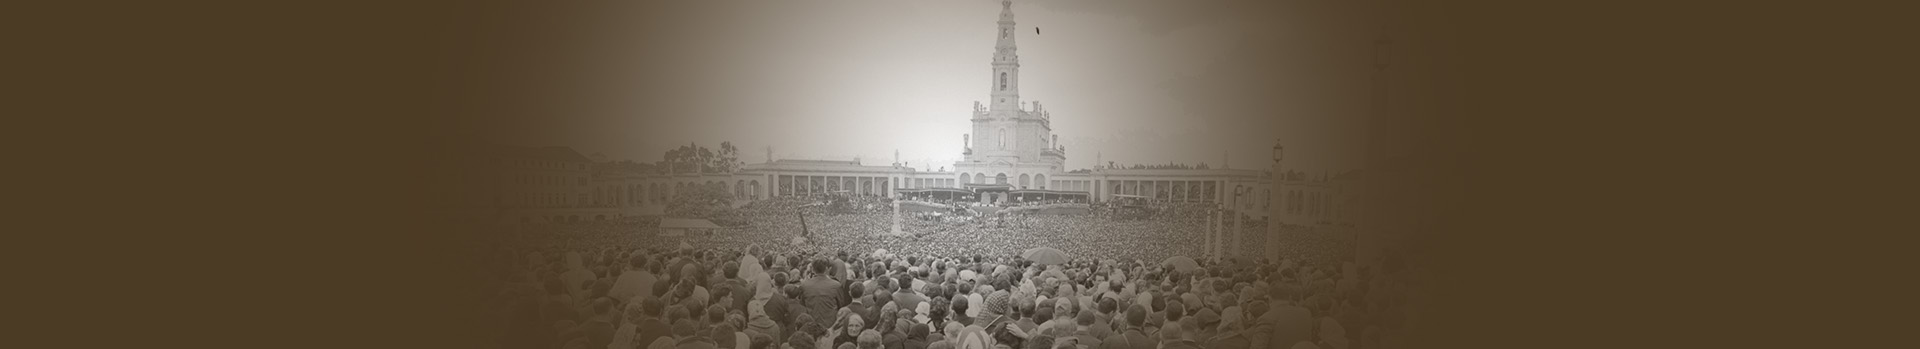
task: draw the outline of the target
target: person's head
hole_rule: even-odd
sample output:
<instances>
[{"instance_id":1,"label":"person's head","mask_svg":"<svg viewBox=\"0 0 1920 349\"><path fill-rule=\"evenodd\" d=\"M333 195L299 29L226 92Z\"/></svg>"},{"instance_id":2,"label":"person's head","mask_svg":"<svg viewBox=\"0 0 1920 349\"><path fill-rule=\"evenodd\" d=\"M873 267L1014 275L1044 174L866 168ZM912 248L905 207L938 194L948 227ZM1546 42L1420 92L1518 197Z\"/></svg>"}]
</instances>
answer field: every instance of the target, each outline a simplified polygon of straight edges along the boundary
<instances>
[{"instance_id":1,"label":"person's head","mask_svg":"<svg viewBox=\"0 0 1920 349\"><path fill-rule=\"evenodd\" d=\"M1079 327L1088 327L1094 325L1096 319L1093 311L1080 311L1075 322Z\"/></svg>"},{"instance_id":2,"label":"person's head","mask_svg":"<svg viewBox=\"0 0 1920 349\"><path fill-rule=\"evenodd\" d=\"M959 314L965 314L969 308L968 299L964 297L957 297L951 300L951 307L954 313Z\"/></svg>"},{"instance_id":3,"label":"person's head","mask_svg":"<svg viewBox=\"0 0 1920 349\"><path fill-rule=\"evenodd\" d=\"M642 310L647 316L664 318L667 315L664 313L665 307L664 302L657 298L653 298L649 297L642 300L639 304L642 308Z\"/></svg>"},{"instance_id":4,"label":"person's head","mask_svg":"<svg viewBox=\"0 0 1920 349\"><path fill-rule=\"evenodd\" d=\"M1063 296L1060 298L1056 298L1054 303L1056 308L1055 313L1056 317L1070 317L1077 313L1073 302L1066 298L1071 296Z\"/></svg>"},{"instance_id":5,"label":"person's head","mask_svg":"<svg viewBox=\"0 0 1920 349\"><path fill-rule=\"evenodd\" d=\"M1184 339L1183 328L1176 322L1172 322L1170 321L1159 329L1160 340L1164 342Z\"/></svg>"},{"instance_id":6,"label":"person's head","mask_svg":"<svg viewBox=\"0 0 1920 349\"><path fill-rule=\"evenodd\" d=\"M1116 300L1112 298L1102 298L1097 305L1096 309L1100 314L1107 315L1113 314L1118 308L1118 304Z\"/></svg>"},{"instance_id":7,"label":"person's head","mask_svg":"<svg viewBox=\"0 0 1920 349\"><path fill-rule=\"evenodd\" d=\"M676 323L681 320L689 319L691 318L691 314L689 310L683 306L675 305L677 306L671 306L667 312L666 319L667 323Z\"/></svg>"},{"instance_id":8,"label":"person's head","mask_svg":"<svg viewBox=\"0 0 1920 349\"><path fill-rule=\"evenodd\" d=\"M1166 320L1169 322L1177 322L1185 316L1185 308L1184 303L1178 302L1172 302L1168 304L1164 315Z\"/></svg>"},{"instance_id":9,"label":"person's head","mask_svg":"<svg viewBox=\"0 0 1920 349\"><path fill-rule=\"evenodd\" d=\"M673 336L677 339L683 339L695 336L698 328L694 321L689 319L682 319L675 322L671 329Z\"/></svg>"},{"instance_id":10,"label":"person's head","mask_svg":"<svg viewBox=\"0 0 1920 349\"><path fill-rule=\"evenodd\" d=\"M858 314L849 315L846 319L846 325L847 333L858 333L859 331L864 329L864 320Z\"/></svg>"},{"instance_id":11,"label":"person's head","mask_svg":"<svg viewBox=\"0 0 1920 349\"><path fill-rule=\"evenodd\" d=\"M921 339L923 340L927 338L931 331L929 325L921 323L912 324L907 333L908 338L915 339Z\"/></svg>"},{"instance_id":12,"label":"person's head","mask_svg":"<svg viewBox=\"0 0 1920 349\"><path fill-rule=\"evenodd\" d=\"M701 275L700 271L702 267L699 263L689 263L682 266L679 275L679 277L695 283L700 283L704 282L704 275Z\"/></svg>"},{"instance_id":13,"label":"person's head","mask_svg":"<svg viewBox=\"0 0 1920 349\"><path fill-rule=\"evenodd\" d=\"M721 301L724 300L731 301L726 297L730 297L733 293L731 288L725 287L718 287L709 291L710 295L710 298L715 300L714 303L727 303Z\"/></svg>"},{"instance_id":14,"label":"person's head","mask_svg":"<svg viewBox=\"0 0 1920 349\"><path fill-rule=\"evenodd\" d=\"M1032 311L1033 313L1032 317L1035 323L1045 323L1052 320L1056 308L1048 306L1046 307L1036 307L1037 309Z\"/></svg>"},{"instance_id":15,"label":"person's head","mask_svg":"<svg viewBox=\"0 0 1920 349\"><path fill-rule=\"evenodd\" d=\"M909 287L912 283L913 277L909 274L901 274L896 277L898 285L902 288Z\"/></svg>"},{"instance_id":16,"label":"person's head","mask_svg":"<svg viewBox=\"0 0 1920 349\"><path fill-rule=\"evenodd\" d=\"M800 328L805 327L808 325L817 325L810 314L803 312L793 316L794 318L792 323L795 328Z\"/></svg>"},{"instance_id":17,"label":"person's head","mask_svg":"<svg viewBox=\"0 0 1920 349\"><path fill-rule=\"evenodd\" d=\"M1135 328L1143 327L1146 323L1147 313L1149 312L1145 307L1136 304L1128 308L1126 315L1126 323Z\"/></svg>"},{"instance_id":18,"label":"person's head","mask_svg":"<svg viewBox=\"0 0 1920 349\"><path fill-rule=\"evenodd\" d=\"M592 290L594 290L589 294L596 298L605 298L612 288L613 284L612 280L606 279L601 279L595 283Z\"/></svg>"},{"instance_id":19,"label":"person's head","mask_svg":"<svg viewBox=\"0 0 1920 349\"><path fill-rule=\"evenodd\" d=\"M1168 303L1165 298L1159 293L1153 293L1149 302L1151 312L1161 312L1167 309Z\"/></svg>"},{"instance_id":20,"label":"person's head","mask_svg":"<svg viewBox=\"0 0 1920 349\"><path fill-rule=\"evenodd\" d=\"M706 308L704 322L709 325L725 322L727 311L725 306L720 304L715 304Z\"/></svg>"},{"instance_id":21,"label":"person's head","mask_svg":"<svg viewBox=\"0 0 1920 349\"><path fill-rule=\"evenodd\" d=\"M789 298L799 299L802 295L802 289L796 284L787 284L782 287L782 292Z\"/></svg>"},{"instance_id":22,"label":"person's head","mask_svg":"<svg viewBox=\"0 0 1920 349\"><path fill-rule=\"evenodd\" d=\"M722 322L710 326L709 331L709 337L715 341L717 348L735 348L737 339L735 335L737 328L728 323Z\"/></svg>"},{"instance_id":23,"label":"person's head","mask_svg":"<svg viewBox=\"0 0 1920 349\"><path fill-rule=\"evenodd\" d=\"M788 348L801 349L812 349L815 343L813 339L805 332L796 331L789 335L786 343Z\"/></svg>"},{"instance_id":24,"label":"person's head","mask_svg":"<svg viewBox=\"0 0 1920 349\"><path fill-rule=\"evenodd\" d=\"M928 316L930 321L941 321L946 319L949 312L948 308L942 307L930 307Z\"/></svg>"},{"instance_id":25,"label":"person's head","mask_svg":"<svg viewBox=\"0 0 1920 349\"><path fill-rule=\"evenodd\" d=\"M635 254L628 258L628 268L631 270L647 270L649 262L646 255L642 254Z\"/></svg>"},{"instance_id":26,"label":"person's head","mask_svg":"<svg viewBox=\"0 0 1920 349\"><path fill-rule=\"evenodd\" d=\"M610 315L613 307L613 302L607 298L599 298L594 300L590 303L590 307L593 312L593 315L598 316L606 316Z\"/></svg>"},{"instance_id":27,"label":"person's head","mask_svg":"<svg viewBox=\"0 0 1920 349\"><path fill-rule=\"evenodd\" d=\"M650 316L650 314L646 312L642 303L628 303L621 309L619 322L626 323L631 323L639 321Z\"/></svg>"},{"instance_id":28,"label":"person's head","mask_svg":"<svg viewBox=\"0 0 1920 349\"><path fill-rule=\"evenodd\" d=\"M724 278L731 279L737 279L740 266L738 262L730 261L723 265L722 272Z\"/></svg>"},{"instance_id":29,"label":"person's head","mask_svg":"<svg viewBox=\"0 0 1920 349\"><path fill-rule=\"evenodd\" d=\"M1026 340L1024 348L1029 349L1053 349L1056 345L1056 340L1053 336L1041 334L1043 335L1034 335Z\"/></svg>"},{"instance_id":30,"label":"person's head","mask_svg":"<svg viewBox=\"0 0 1920 349\"><path fill-rule=\"evenodd\" d=\"M1243 307L1242 311L1246 319L1257 319L1262 317L1269 309L1269 308L1265 300L1256 300L1249 302Z\"/></svg>"},{"instance_id":31,"label":"person's head","mask_svg":"<svg viewBox=\"0 0 1920 349\"><path fill-rule=\"evenodd\" d=\"M687 297L692 295L696 285L694 284L693 280L683 278L676 283L675 294L678 297Z\"/></svg>"},{"instance_id":32,"label":"person's head","mask_svg":"<svg viewBox=\"0 0 1920 349\"><path fill-rule=\"evenodd\" d=\"M817 275L824 275L828 273L831 269L831 264L824 260L816 260L811 266L812 272Z\"/></svg>"},{"instance_id":33,"label":"person's head","mask_svg":"<svg viewBox=\"0 0 1920 349\"><path fill-rule=\"evenodd\" d=\"M860 332L857 339L858 347L861 349L876 349L881 347L882 343L882 338L880 333L874 330L869 329Z\"/></svg>"},{"instance_id":34,"label":"person's head","mask_svg":"<svg viewBox=\"0 0 1920 349\"><path fill-rule=\"evenodd\" d=\"M771 347L774 340L769 334L758 332L749 332L749 349L766 349Z\"/></svg>"}]
</instances>

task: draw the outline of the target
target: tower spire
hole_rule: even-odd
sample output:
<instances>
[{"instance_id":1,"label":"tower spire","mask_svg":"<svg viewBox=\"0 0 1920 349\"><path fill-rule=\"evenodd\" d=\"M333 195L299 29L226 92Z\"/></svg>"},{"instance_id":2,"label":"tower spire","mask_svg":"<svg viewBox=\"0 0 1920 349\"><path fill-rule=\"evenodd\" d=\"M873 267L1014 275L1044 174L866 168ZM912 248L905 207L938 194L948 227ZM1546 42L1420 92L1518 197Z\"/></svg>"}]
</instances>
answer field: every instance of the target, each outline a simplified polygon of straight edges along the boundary
<instances>
[{"instance_id":1,"label":"tower spire","mask_svg":"<svg viewBox=\"0 0 1920 349\"><path fill-rule=\"evenodd\" d=\"M1011 1L1003 0L1003 9L997 22L998 26L994 58L992 63L993 73L992 101L990 110L999 111L1019 110L1020 101L1018 96L1019 74L1018 70L1019 66L1016 41L1016 25L1011 7Z\"/></svg>"}]
</instances>

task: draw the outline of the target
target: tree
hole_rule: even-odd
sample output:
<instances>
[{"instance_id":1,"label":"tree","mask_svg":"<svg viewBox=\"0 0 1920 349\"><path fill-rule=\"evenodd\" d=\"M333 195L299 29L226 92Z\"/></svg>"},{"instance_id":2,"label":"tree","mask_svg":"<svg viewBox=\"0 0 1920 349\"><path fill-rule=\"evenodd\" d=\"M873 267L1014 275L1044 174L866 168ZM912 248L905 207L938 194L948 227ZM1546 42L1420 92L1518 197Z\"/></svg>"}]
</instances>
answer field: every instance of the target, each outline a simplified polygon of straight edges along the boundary
<instances>
[{"instance_id":1,"label":"tree","mask_svg":"<svg viewBox=\"0 0 1920 349\"><path fill-rule=\"evenodd\" d=\"M738 160L738 149L729 142L723 142L719 151L691 144L668 150L663 156L663 160L658 163L658 172L664 174L695 173L728 173L738 170L744 163Z\"/></svg>"},{"instance_id":2,"label":"tree","mask_svg":"<svg viewBox=\"0 0 1920 349\"><path fill-rule=\"evenodd\" d=\"M668 203L665 212L666 216L672 217L695 218L707 219L723 226L731 226L738 225L742 221L740 215L731 208L732 197L730 192L717 182L711 185L693 185L684 190L676 191Z\"/></svg>"}]
</instances>

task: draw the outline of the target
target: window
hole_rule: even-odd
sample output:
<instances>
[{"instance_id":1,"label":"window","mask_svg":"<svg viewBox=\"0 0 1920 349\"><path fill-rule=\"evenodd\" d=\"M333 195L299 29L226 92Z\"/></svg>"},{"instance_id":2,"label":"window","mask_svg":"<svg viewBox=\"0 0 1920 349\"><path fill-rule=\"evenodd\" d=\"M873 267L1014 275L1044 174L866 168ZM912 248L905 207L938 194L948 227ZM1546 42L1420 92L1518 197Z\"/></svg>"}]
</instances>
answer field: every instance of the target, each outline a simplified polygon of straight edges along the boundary
<instances>
[{"instance_id":1,"label":"window","mask_svg":"<svg viewBox=\"0 0 1920 349\"><path fill-rule=\"evenodd\" d=\"M1006 129L1002 128L998 134L998 141L1000 149L1007 149L1006 140Z\"/></svg>"},{"instance_id":2,"label":"window","mask_svg":"<svg viewBox=\"0 0 1920 349\"><path fill-rule=\"evenodd\" d=\"M1005 72L1001 72L999 82L999 90L1003 91L1007 90L1008 80L1008 74ZM1004 99L1001 100L1004 101Z\"/></svg>"}]
</instances>

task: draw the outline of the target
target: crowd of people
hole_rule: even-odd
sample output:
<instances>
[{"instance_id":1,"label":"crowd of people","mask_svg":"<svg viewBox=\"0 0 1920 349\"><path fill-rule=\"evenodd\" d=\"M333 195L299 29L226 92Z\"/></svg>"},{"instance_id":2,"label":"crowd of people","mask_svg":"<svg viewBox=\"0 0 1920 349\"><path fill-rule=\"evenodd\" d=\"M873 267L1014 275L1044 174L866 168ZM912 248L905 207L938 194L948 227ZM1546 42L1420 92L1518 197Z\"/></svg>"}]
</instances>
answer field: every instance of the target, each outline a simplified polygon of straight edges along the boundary
<instances>
[{"instance_id":1,"label":"crowd of people","mask_svg":"<svg viewBox=\"0 0 1920 349\"><path fill-rule=\"evenodd\" d=\"M1193 267L1163 263L1169 256L1203 256L1207 216L1194 207L1162 210L1163 219L1119 221L1092 215L1005 215L1003 225L969 221L902 220L904 230L937 229L904 236L890 235L892 215L870 211L830 212L816 200L784 198L754 202L739 208L752 224L710 236L684 237L673 243L652 233L658 219L648 218L515 228L509 239L495 240L485 264L487 307L501 348L822 348L1402 348L1411 310L1419 301L1409 290L1424 283L1414 266L1391 254L1368 261L1354 261L1351 234L1333 230L1284 227L1282 259L1195 259ZM1045 264L1021 258L1023 250L1051 246L1073 257L1063 263ZM1267 234L1249 234L1236 248L1258 249ZM1230 226L1264 232L1264 221L1244 219ZM800 235L804 216L807 243L795 244L788 239Z\"/></svg>"}]
</instances>

